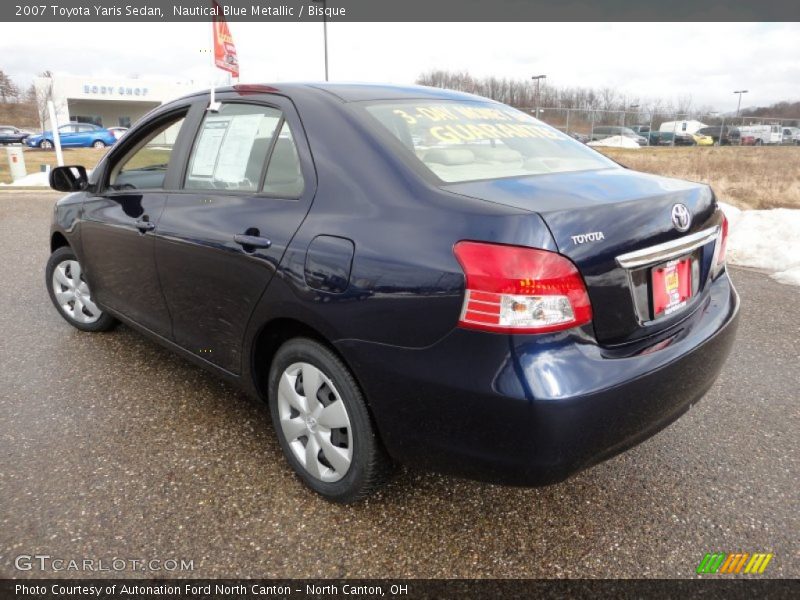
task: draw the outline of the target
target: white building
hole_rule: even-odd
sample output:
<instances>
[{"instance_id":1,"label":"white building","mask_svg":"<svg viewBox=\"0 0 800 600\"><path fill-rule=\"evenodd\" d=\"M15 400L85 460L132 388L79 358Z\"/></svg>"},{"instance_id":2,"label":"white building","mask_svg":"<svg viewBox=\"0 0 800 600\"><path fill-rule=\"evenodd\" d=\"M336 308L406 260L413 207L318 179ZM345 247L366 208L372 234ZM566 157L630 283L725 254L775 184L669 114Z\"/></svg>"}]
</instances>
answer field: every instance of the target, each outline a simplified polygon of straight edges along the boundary
<instances>
[{"instance_id":1,"label":"white building","mask_svg":"<svg viewBox=\"0 0 800 600\"><path fill-rule=\"evenodd\" d=\"M164 79L55 75L51 78L38 77L34 79L34 85L37 92L37 103L41 106L43 101L53 99L58 123L79 122L95 123L104 127L129 127L149 111L164 103L204 87L190 83L174 82ZM49 116L45 118L44 129L50 129Z\"/></svg>"}]
</instances>

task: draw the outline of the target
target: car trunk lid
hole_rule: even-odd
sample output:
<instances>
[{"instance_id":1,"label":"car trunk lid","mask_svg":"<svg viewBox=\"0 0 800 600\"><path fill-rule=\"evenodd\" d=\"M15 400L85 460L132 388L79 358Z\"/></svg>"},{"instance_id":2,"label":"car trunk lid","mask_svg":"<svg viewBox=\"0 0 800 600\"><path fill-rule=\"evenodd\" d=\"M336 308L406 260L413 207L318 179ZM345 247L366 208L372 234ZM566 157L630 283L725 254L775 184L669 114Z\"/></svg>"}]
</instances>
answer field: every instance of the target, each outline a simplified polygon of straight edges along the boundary
<instances>
[{"instance_id":1,"label":"car trunk lid","mask_svg":"<svg viewBox=\"0 0 800 600\"><path fill-rule=\"evenodd\" d=\"M444 189L459 194L537 212L549 227L560 253L570 258L577 266L586 283L593 310L595 334L599 342L611 345L620 344L654 334L680 321L701 298L712 264L718 219L713 194L705 185L614 168L612 169L470 182L444 185ZM686 303L667 314L655 317L653 313L652 268L671 259L686 256L691 257L692 296ZM688 229L679 232L673 221L672 212L676 204L685 206L691 218Z\"/></svg>"}]
</instances>

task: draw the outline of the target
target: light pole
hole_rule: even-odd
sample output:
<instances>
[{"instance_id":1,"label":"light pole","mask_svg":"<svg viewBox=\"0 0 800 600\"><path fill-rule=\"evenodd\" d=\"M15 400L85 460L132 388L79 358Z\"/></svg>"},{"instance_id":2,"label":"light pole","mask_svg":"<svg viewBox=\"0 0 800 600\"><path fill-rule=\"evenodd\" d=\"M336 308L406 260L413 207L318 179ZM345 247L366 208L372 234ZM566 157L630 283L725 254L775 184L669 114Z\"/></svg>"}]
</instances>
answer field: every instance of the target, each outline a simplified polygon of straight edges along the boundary
<instances>
[{"instance_id":1,"label":"light pole","mask_svg":"<svg viewBox=\"0 0 800 600\"><path fill-rule=\"evenodd\" d=\"M622 126L625 127L626 112L628 111L624 110L623 111ZM628 107L628 109L638 109L640 105L638 104L633 104Z\"/></svg>"},{"instance_id":2,"label":"light pole","mask_svg":"<svg viewBox=\"0 0 800 600\"><path fill-rule=\"evenodd\" d=\"M545 74L533 76L530 78L535 81L536 85L535 94L535 100L534 100L536 117L538 120L539 112L539 102L540 82L542 79L546 79L546 75Z\"/></svg>"},{"instance_id":3,"label":"light pole","mask_svg":"<svg viewBox=\"0 0 800 600\"><path fill-rule=\"evenodd\" d=\"M737 109L736 115L737 119L739 117L741 104L742 96L744 93L748 93L748 90L740 90L732 92L739 95Z\"/></svg>"},{"instance_id":4,"label":"light pole","mask_svg":"<svg viewBox=\"0 0 800 600\"><path fill-rule=\"evenodd\" d=\"M328 66L328 51L327 28L327 10L326 12L327 4L327 0L311 0L316 3L321 3L323 6L323 22L324 44L324 52L325 74L325 79L326 83L329 79Z\"/></svg>"}]
</instances>

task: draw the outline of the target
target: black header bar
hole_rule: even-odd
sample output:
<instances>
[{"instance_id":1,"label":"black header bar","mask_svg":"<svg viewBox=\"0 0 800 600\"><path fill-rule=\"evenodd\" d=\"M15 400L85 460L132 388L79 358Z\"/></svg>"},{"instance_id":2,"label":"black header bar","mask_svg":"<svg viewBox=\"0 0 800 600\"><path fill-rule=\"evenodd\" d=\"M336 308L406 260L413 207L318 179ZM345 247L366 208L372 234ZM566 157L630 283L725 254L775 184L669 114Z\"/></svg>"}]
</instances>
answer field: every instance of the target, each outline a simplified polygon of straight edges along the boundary
<instances>
[{"instance_id":1,"label":"black header bar","mask_svg":"<svg viewBox=\"0 0 800 600\"><path fill-rule=\"evenodd\" d=\"M540 22L573 21L616 22L622 21L745 22L800 21L800 1L787 0L662 0L325 0L218 0L227 21L274 22L322 21L323 15L330 21L373 22ZM211 0L4 0L0 5L0 22L108 22L209 21L214 17ZM679 44L680 30L664 33Z\"/></svg>"}]
</instances>

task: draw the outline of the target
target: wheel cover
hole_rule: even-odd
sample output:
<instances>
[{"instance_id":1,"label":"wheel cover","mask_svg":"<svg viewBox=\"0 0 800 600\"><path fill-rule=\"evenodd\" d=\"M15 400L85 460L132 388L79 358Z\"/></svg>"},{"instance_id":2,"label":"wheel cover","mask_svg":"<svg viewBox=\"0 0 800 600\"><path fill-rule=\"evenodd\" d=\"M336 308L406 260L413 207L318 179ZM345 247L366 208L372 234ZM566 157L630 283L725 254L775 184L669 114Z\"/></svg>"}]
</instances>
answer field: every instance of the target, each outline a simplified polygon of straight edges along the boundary
<instances>
[{"instance_id":1,"label":"wheel cover","mask_svg":"<svg viewBox=\"0 0 800 600\"><path fill-rule=\"evenodd\" d=\"M331 380L318 368L308 363L298 362L285 369L280 378L277 401L280 424L284 436L293 454L309 475L324 482L336 482L346 475L352 462L353 450L352 428L346 406Z\"/></svg>"},{"instance_id":2,"label":"wheel cover","mask_svg":"<svg viewBox=\"0 0 800 600\"><path fill-rule=\"evenodd\" d=\"M71 320L81 324L90 324L95 322L102 316L102 312L93 302L88 284L84 280L79 262L73 259L68 259L59 263L54 269L52 277L52 285L57 305Z\"/></svg>"}]
</instances>

